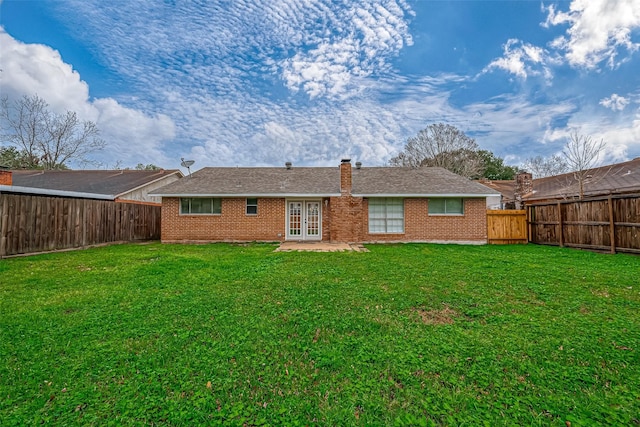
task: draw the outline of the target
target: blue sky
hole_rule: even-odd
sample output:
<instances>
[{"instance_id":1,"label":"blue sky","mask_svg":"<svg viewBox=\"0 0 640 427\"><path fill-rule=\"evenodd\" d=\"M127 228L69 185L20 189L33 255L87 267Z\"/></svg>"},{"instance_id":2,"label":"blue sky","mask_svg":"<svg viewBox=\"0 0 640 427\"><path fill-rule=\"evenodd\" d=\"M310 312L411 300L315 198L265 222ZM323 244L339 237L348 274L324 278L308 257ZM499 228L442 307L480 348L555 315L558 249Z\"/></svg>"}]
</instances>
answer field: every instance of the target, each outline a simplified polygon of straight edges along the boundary
<instances>
[{"instance_id":1,"label":"blue sky","mask_svg":"<svg viewBox=\"0 0 640 427\"><path fill-rule=\"evenodd\" d=\"M11 99L36 92L56 111L73 110L98 124L108 148L94 156L99 167L130 166L149 162L168 168L177 168L182 157L196 160L195 166L279 166L290 160L296 165L337 165L344 156L370 165L382 165L403 148L406 139L432 123L445 122L461 129L481 145L515 166L528 157L559 153L572 129L607 142L601 161L607 163L640 157L640 2L636 0L506 1L315 0L149 1L58 0L22 1L0 0L0 92Z\"/></svg>"}]
</instances>

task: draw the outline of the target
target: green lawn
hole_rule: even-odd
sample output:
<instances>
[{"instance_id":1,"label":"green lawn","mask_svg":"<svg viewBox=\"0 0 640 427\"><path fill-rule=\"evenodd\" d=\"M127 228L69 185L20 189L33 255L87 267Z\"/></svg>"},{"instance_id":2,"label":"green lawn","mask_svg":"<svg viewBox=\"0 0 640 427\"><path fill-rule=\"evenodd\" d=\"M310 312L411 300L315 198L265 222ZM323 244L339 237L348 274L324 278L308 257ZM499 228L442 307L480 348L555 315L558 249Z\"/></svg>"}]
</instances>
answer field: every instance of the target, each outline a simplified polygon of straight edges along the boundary
<instances>
[{"instance_id":1,"label":"green lawn","mask_svg":"<svg viewBox=\"0 0 640 427\"><path fill-rule=\"evenodd\" d=\"M273 253L275 245L172 245L151 244L113 246L79 251L0 260L0 424L5 425L284 425L551 425L640 425L640 256L601 254L542 246L372 245L369 253Z\"/></svg>"}]
</instances>

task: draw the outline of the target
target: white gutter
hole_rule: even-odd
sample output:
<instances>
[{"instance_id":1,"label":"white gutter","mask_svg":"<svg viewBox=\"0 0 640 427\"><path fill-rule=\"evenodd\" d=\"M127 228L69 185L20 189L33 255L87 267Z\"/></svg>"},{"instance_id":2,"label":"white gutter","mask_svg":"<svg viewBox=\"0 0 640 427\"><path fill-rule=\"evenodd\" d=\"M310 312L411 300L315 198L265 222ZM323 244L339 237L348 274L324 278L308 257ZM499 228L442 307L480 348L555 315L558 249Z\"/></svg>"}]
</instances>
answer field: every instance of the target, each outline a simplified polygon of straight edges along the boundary
<instances>
[{"instance_id":1,"label":"white gutter","mask_svg":"<svg viewBox=\"0 0 640 427\"><path fill-rule=\"evenodd\" d=\"M115 200L115 196L102 194L59 190L44 189L32 187L12 186L0 185L0 193L24 193L51 196L67 197L91 199L108 200Z\"/></svg>"},{"instance_id":2,"label":"white gutter","mask_svg":"<svg viewBox=\"0 0 640 427\"><path fill-rule=\"evenodd\" d=\"M267 194L261 193L240 193L236 194L226 193L161 193L148 193L149 196L182 198L189 197L193 198L202 197L210 197L223 198L227 197L253 198L257 197L270 198L278 198L285 197L290 198L299 197L340 197L341 193L328 193L324 194L320 193L315 194L303 193L271 193ZM447 197L470 198L481 198L486 197L499 196L501 193L478 194L456 193L434 194L407 194L387 193L365 194L352 194L353 197L367 197L372 198L376 197L401 198L443 198Z\"/></svg>"},{"instance_id":3,"label":"white gutter","mask_svg":"<svg viewBox=\"0 0 640 427\"><path fill-rule=\"evenodd\" d=\"M297 198L310 197L339 197L341 193L265 193L240 193L236 194L226 193L222 194L216 193L209 193L205 194L201 193L196 194L188 193L168 193L164 194L156 193L148 193L149 196L168 197L183 197L181 198L189 197L193 198L202 197L231 198L229 197L250 198L255 198L259 197L266 198L280 198L285 197L290 198L299 197Z\"/></svg>"},{"instance_id":4,"label":"white gutter","mask_svg":"<svg viewBox=\"0 0 640 427\"><path fill-rule=\"evenodd\" d=\"M407 194L385 193L377 193L375 194L352 194L353 197L364 197L373 198L377 197L396 198L449 198L453 197L464 198L479 198L497 196L501 193L476 194L456 193L448 193L434 194L430 193L422 194Z\"/></svg>"}]
</instances>

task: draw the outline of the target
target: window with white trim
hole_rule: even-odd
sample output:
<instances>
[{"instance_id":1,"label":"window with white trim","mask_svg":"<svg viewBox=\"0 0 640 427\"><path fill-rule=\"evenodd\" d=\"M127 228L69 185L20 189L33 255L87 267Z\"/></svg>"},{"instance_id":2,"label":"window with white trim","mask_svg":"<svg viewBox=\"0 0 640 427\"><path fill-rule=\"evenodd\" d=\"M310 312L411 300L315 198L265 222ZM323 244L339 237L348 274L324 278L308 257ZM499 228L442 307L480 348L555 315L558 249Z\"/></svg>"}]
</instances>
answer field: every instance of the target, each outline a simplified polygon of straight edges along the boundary
<instances>
[{"instance_id":1,"label":"window with white trim","mask_svg":"<svg viewBox=\"0 0 640 427\"><path fill-rule=\"evenodd\" d=\"M430 198L428 202L428 211L429 215L464 215L464 200L461 198Z\"/></svg>"},{"instance_id":2,"label":"window with white trim","mask_svg":"<svg viewBox=\"0 0 640 427\"><path fill-rule=\"evenodd\" d=\"M258 199L256 198L247 198L246 201L246 215L257 215L258 211Z\"/></svg>"},{"instance_id":3,"label":"window with white trim","mask_svg":"<svg viewBox=\"0 0 640 427\"><path fill-rule=\"evenodd\" d=\"M180 214L199 214L206 215L221 214L221 198L180 198Z\"/></svg>"},{"instance_id":4,"label":"window with white trim","mask_svg":"<svg viewBox=\"0 0 640 427\"><path fill-rule=\"evenodd\" d=\"M404 233L404 200L400 198L369 198L368 204L369 233L375 234L392 233Z\"/></svg>"}]
</instances>

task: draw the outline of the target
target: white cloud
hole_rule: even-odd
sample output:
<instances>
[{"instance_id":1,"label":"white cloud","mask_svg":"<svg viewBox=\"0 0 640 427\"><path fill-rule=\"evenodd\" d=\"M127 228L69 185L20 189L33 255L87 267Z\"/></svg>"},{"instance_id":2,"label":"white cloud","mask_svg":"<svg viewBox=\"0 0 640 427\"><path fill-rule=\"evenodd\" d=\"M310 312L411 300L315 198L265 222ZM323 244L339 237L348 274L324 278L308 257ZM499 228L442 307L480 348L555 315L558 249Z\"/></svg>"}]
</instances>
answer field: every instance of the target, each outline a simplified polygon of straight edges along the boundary
<instances>
[{"instance_id":1,"label":"white cloud","mask_svg":"<svg viewBox=\"0 0 640 427\"><path fill-rule=\"evenodd\" d=\"M97 124L107 145L104 152L94 154L96 159L104 159L107 163L112 164L119 159L125 165L134 165L141 162L145 163L166 164L167 160L162 153L162 144L175 136L174 125L169 117L161 114L151 117L137 110L120 105L116 100L110 98L89 100L89 86L80 77L79 73L63 60L58 52L45 45L23 43L16 40L0 28L0 56L2 60L2 73L0 73L0 92L11 99L37 94L48 103L52 111L60 113L68 110L75 111L81 119L93 121Z\"/></svg>"},{"instance_id":2,"label":"white cloud","mask_svg":"<svg viewBox=\"0 0 640 427\"><path fill-rule=\"evenodd\" d=\"M558 25L569 24L566 35L558 38L552 42L551 46L565 53L567 61L573 66L584 67L588 69L594 68L604 60L612 69L627 59L620 53L625 50L630 54L640 49L640 43L632 40L632 32L640 27L640 2L636 0L573 0L566 12L559 11L552 5L544 9L548 12L547 18L543 26L548 27Z\"/></svg>"},{"instance_id":3,"label":"white cloud","mask_svg":"<svg viewBox=\"0 0 640 427\"><path fill-rule=\"evenodd\" d=\"M564 144L569 137L572 131L577 130L580 134L589 136L596 140L603 140L605 144L604 153L601 157L601 163L605 164L625 161L631 158L640 157L640 109L621 118L616 116L604 117L596 111L590 112L578 111L571 115L565 126L558 128L549 128L544 135L544 142L548 144Z\"/></svg>"},{"instance_id":4,"label":"white cloud","mask_svg":"<svg viewBox=\"0 0 640 427\"><path fill-rule=\"evenodd\" d=\"M546 64L554 62L548 52L541 48L517 39L510 39L503 46L503 56L492 61L482 72L485 73L495 69L500 69L524 79L530 76L542 74L547 79L551 79L551 72Z\"/></svg>"},{"instance_id":5,"label":"white cloud","mask_svg":"<svg viewBox=\"0 0 640 427\"><path fill-rule=\"evenodd\" d=\"M601 105L614 111L623 111L629 103L629 99L618 95L614 93L608 98L604 98L598 103Z\"/></svg>"},{"instance_id":6,"label":"white cloud","mask_svg":"<svg viewBox=\"0 0 640 427\"><path fill-rule=\"evenodd\" d=\"M296 53L293 57L282 60L278 65L281 69L282 77L287 87L294 91L302 89L312 98L319 96L342 97L352 94L356 87L352 83L354 78L367 77L375 73L380 73L388 70L387 58L395 55L406 45L411 45L412 41L404 15L408 11L393 1L386 1L382 3L358 4L340 12L340 16L336 16L334 11L324 14L323 18L329 21L330 25L340 23L339 30L331 32L309 33L302 38L306 44L314 47L305 51Z\"/></svg>"}]
</instances>

